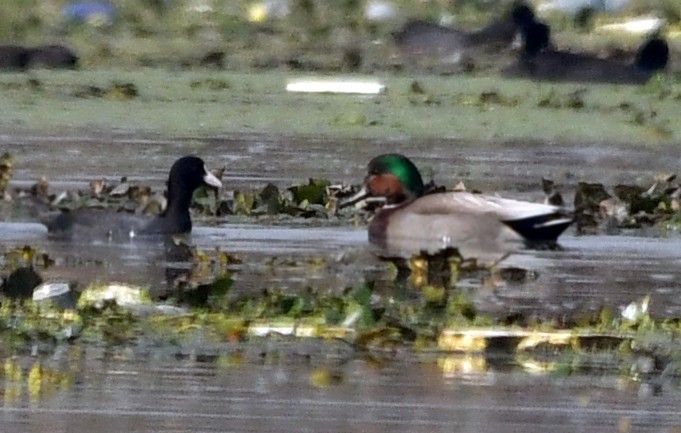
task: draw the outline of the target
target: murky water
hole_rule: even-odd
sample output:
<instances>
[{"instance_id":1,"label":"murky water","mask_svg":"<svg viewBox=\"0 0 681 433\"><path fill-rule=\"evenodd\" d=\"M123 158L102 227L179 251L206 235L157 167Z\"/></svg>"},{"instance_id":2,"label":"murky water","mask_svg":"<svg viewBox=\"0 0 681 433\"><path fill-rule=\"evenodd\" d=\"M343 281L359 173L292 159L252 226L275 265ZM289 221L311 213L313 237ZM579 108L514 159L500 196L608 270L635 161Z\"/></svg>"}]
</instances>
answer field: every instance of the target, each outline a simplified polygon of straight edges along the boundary
<instances>
[{"instance_id":1,"label":"murky water","mask_svg":"<svg viewBox=\"0 0 681 433\"><path fill-rule=\"evenodd\" d=\"M378 364L350 355L341 362L323 355L307 356L305 343L275 362L253 357L235 365L160 354L127 354L116 356L84 348L74 367L58 365L74 377L72 383L36 400L25 392L7 393L1 413L2 431L89 431L96 425L98 431L168 432L173 431L429 431L496 432L595 429L605 431L677 431L681 422L678 412L680 389L674 384L629 383L612 376L575 375L564 378L519 373L515 368L489 368L479 372L451 374L440 367L441 361L404 354ZM414 158L420 167L432 167L437 183L449 185L462 178L469 186L511 197L541 200L540 177L553 177L570 201L576 181L589 180L612 185L619 182L648 181L658 171L675 172L681 158L681 151L671 148L655 152L600 143L578 146L532 143L510 143L482 146L450 140L416 143L399 138L376 141L335 142L315 139L259 137L160 140L115 134L108 137L65 137L0 136L0 152L11 151L17 160L13 185L26 187L45 174L54 189L85 187L93 178L129 176L161 188L173 161L182 154L197 153L212 167L226 165L225 189L257 190L270 181L282 188L311 177L326 177L334 181L360 183L368 160L380 152L402 152ZM681 313L679 291L681 248L678 237L604 236L576 236L570 233L561 238L562 251L521 251L504 263L533 271L533 279L487 285L479 281L463 281L481 312L504 315L516 312L543 317L577 314L610 306L616 309L651 294L653 316L678 317ZM387 282L387 266L371 255L363 228L344 226L332 221L198 221L189 242L204 252L219 249L242 257L242 263L234 266L235 290L255 290L268 286L292 290L308 287L343 288L367 281ZM6 211L0 229L2 249L29 244L47 252L56 264L44 272L47 280L122 281L164 289L170 271L183 268L158 243L96 244L47 240L43 229L26 218ZM332 370L337 378L329 387L318 387L311 378L321 366ZM307 265L308 258L322 259L325 266ZM50 362L63 361L68 356L54 354Z\"/></svg>"},{"instance_id":2,"label":"murky water","mask_svg":"<svg viewBox=\"0 0 681 433\"><path fill-rule=\"evenodd\" d=\"M400 152L415 159L420 168L431 168L438 183L451 185L462 178L470 188L478 188L488 192L504 192L525 193L541 197L541 176L553 178L562 190L569 194L575 182L582 180L600 182L609 185L652 177L657 172L675 172L681 163L681 153L677 147L657 145L654 150L600 142L590 144L582 143L499 142L495 143L463 142L457 139L419 142L402 137L394 137L383 140L349 140L335 141L326 139L252 136L231 137L160 139L135 137L121 133L108 136L94 134L81 136L53 137L22 135L0 135L0 150L13 152L19 159L14 177L17 185L30 185L41 175L47 176L56 190L66 187L84 187L90 180L105 177L113 181L127 175L130 179L149 181L159 187L165 181L169 167L178 157L190 153L198 154L212 167L227 166L224 182L227 189L259 189L269 181L284 187L314 176L345 182L362 182L369 159L381 153Z\"/></svg>"},{"instance_id":3,"label":"murky water","mask_svg":"<svg viewBox=\"0 0 681 433\"><path fill-rule=\"evenodd\" d=\"M451 376L443 373L435 361L408 357L382 365L359 359L332 366L315 366L306 361L304 348L298 348L299 356L291 355L284 361L220 365L215 362L153 357L129 361L117 360L113 355L95 351L83 354L72 383L54 391L50 397L36 398L25 392L7 397L0 413L4 432L83 432L96 430L103 433L134 432L138 433L197 432L349 432L484 432L553 431L557 432L594 431L646 431L669 432L678 431L681 419L678 409L681 397L677 389L655 390L653 385L621 381L613 377L575 376L559 379L544 376L522 375L510 371L494 370L486 373ZM316 386L312 378L324 371L331 371L335 379L329 386Z\"/></svg>"}]
</instances>

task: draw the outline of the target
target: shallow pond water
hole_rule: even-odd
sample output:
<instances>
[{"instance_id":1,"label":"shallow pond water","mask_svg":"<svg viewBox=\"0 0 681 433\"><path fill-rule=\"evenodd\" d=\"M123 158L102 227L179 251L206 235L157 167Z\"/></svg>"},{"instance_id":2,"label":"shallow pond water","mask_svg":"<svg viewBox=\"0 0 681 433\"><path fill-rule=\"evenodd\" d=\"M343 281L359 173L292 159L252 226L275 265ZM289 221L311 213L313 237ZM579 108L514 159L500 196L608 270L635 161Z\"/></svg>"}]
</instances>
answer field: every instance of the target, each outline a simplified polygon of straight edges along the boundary
<instances>
[{"instance_id":1,"label":"shallow pond water","mask_svg":"<svg viewBox=\"0 0 681 433\"><path fill-rule=\"evenodd\" d=\"M579 430L676 432L681 421L678 411L681 395L676 388L657 389L654 385L623 381L611 376L578 375L562 378L524 374L501 368L482 373L448 374L439 367L445 359L420 359L403 355L398 362L379 362L356 359L334 365L312 365L306 356L307 348L297 347L277 361L219 363L185 358L169 359L155 354L122 361L114 354L93 350L80 354L79 365L69 384L41 398L20 393L7 397L0 411L4 432L60 432L97 430L104 433L125 431L141 433L194 432L276 432L287 431L310 432L326 431L399 432L501 432L536 431L574 432ZM322 386L313 379L327 372L334 376L333 382Z\"/></svg>"},{"instance_id":2,"label":"shallow pond water","mask_svg":"<svg viewBox=\"0 0 681 433\"><path fill-rule=\"evenodd\" d=\"M58 366L73 376L72 383L37 399L20 392L0 409L3 431L88 431L95 422L99 431L167 432L172 431L454 431L495 432L594 429L609 431L676 431L681 423L677 410L681 391L675 383L652 384L627 381L611 374L558 377L526 374L510 366L471 372L446 370L441 359L399 354L377 363L351 353L340 362L326 350L300 345L273 361L254 356L234 365L196 360L208 350L204 347L175 359L171 348L152 348L144 356L128 353L112 355L87 347L75 366ZM337 182L360 183L368 160L380 152L402 152L413 157L420 168L431 168L437 183L452 185L461 178L471 187L512 197L541 201L541 176L553 177L570 202L577 181L598 181L610 186L620 182L650 182L657 171L675 172L680 163L681 151L670 147L656 152L604 143L552 145L549 152L539 143L508 142L485 145L449 140L414 143L404 139L331 141L318 139L255 136L163 139L133 137L128 135L61 137L21 135L0 137L0 152L9 151L17 158L13 186L27 187L46 174L53 190L87 187L89 181L103 176L115 182L121 175L162 188L170 164L180 155L196 152L212 167L226 166L224 189L258 190L271 181L282 189L311 177L325 177ZM575 236L571 230L561 238L561 251L521 251L508 258L503 264L530 270L533 278L489 284L475 279L460 282L481 312L501 316L517 312L552 318L611 307L615 310L651 294L651 312L656 318L681 316L679 296L681 246L678 236ZM199 219L188 242L205 252L219 249L239 256L243 263L232 265L235 290L259 290L266 286L299 291L307 287L341 289L372 280L389 289L388 266L374 257L367 244L365 229L324 220L227 219L221 220ZM49 240L32 217L3 208L0 241L3 251L28 244L48 253L56 262L42 275L47 279L77 281L82 285L90 281L124 281L165 291L169 274L190 266L167 256L160 243L98 244ZM332 384L322 387L312 383L318 367L331 361ZM48 362L73 362L58 349Z\"/></svg>"}]
</instances>

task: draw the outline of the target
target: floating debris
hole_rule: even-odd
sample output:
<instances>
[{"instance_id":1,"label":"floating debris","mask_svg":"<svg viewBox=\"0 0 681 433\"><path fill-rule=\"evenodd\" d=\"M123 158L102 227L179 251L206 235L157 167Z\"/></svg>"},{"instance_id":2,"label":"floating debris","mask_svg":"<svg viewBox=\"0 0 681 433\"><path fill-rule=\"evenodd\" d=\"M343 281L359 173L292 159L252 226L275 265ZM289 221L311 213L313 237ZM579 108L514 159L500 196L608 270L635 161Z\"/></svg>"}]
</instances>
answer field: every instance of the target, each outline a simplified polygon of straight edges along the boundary
<instances>
[{"instance_id":1,"label":"floating debris","mask_svg":"<svg viewBox=\"0 0 681 433\"><path fill-rule=\"evenodd\" d=\"M76 297L69 284L67 283L43 283L35 288L32 295L32 300L37 303L49 302L62 309L75 309L76 305Z\"/></svg>"},{"instance_id":2,"label":"floating debris","mask_svg":"<svg viewBox=\"0 0 681 433\"><path fill-rule=\"evenodd\" d=\"M632 184L618 184L613 187L613 194L608 193L602 184L596 183L579 182L575 194L574 203L578 232L583 233L595 233L603 230L607 232L627 228L637 228L653 226L660 224L664 227L672 229L677 225L680 217L678 213L681 187L672 183L676 180L676 175L665 173L656 176L653 185L648 187Z\"/></svg>"},{"instance_id":3,"label":"floating debris","mask_svg":"<svg viewBox=\"0 0 681 433\"><path fill-rule=\"evenodd\" d=\"M542 178L542 188L544 192L545 196L545 204L548 204L556 206L564 206L565 203L561 194L557 189L554 181L546 178Z\"/></svg>"},{"instance_id":4,"label":"floating debris","mask_svg":"<svg viewBox=\"0 0 681 433\"><path fill-rule=\"evenodd\" d=\"M647 318L649 313L650 296L646 296L642 301L638 302L633 302L626 306L621 308L621 314L622 318L628 322L633 323L638 323Z\"/></svg>"},{"instance_id":5,"label":"floating debris","mask_svg":"<svg viewBox=\"0 0 681 433\"><path fill-rule=\"evenodd\" d=\"M357 94L374 95L386 92L386 86L378 80L328 79L296 79L288 82L285 89L289 92L316 93L347 94Z\"/></svg>"},{"instance_id":6,"label":"floating debris","mask_svg":"<svg viewBox=\"0 0 681 433\"><path fill-rule=\"evenodd\" d=\"M249 336L262 337L277 335L305 338L346 338L354 335L354 330L350 328L340 327L332 326L334 327L327 326L323 319L316 319L312 318L307 320L286 319L268 320L261 320L255 321L248 326L247 333Z\"/></svg>"}]
</instances>

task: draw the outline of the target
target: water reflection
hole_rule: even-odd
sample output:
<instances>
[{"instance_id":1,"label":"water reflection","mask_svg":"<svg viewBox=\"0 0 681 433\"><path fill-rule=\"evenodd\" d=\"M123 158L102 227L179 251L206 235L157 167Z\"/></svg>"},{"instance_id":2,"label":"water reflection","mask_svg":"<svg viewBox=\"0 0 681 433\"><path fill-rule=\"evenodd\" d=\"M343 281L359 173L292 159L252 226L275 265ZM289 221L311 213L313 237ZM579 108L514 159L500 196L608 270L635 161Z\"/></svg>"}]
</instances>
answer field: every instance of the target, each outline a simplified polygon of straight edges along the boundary
<instances>
[{"instance_id":1,"label":"water reflection","mask_svg":"<svg viewBox=\"0 0 681 433\"><path fill-rule=\"evenodd\" d=\"M299 345L279 354L277 362L257 361L242 353L241 362L231 362L235 353L225 348L225 354L208 363L189 358L171 359L162 355L126 353L122 360L120 354L85 349L74 362L78 368L71 367L69 384L35 399L27 391L5 400L0 412L4 432L49 431L55 432L92 431L94 424L100 432L134 431L139 433L201 431L273 431L456 432L575 431L582 429L605 431L675 431L681 426L678 406L681 400L678 384L668 382L658 395L647 393L648 385L620 379L615 376L572 375L566 378L543 375L519 375L508 369L468 373L464 379L444 373L436 360L404 354L397 360L380 364L360 358L339 364L328 358L309 357L311 348ZM337 379L321 387L310 379L329 367Z\"/></svg>"}]
</instances>

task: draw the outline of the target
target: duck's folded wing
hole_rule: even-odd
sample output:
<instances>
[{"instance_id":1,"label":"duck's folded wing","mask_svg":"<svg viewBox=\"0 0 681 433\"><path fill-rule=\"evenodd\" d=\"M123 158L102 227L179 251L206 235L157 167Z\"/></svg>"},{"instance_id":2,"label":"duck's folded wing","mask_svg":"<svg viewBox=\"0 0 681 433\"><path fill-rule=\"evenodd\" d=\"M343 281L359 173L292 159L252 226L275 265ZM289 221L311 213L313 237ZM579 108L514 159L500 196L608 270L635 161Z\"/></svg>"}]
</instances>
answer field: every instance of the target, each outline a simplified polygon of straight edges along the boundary
<instances>
[{"instance_id":1,"label":"duck's folded wing","mask_svg":"<svg viewBox=\"0 0 681 433\"><path fill-rule=\"evenodd\" d=\"M522 201L466 192L447 192L424 196L410 204L410 210L415 213L424 214L482 214L491 213L497 215L499 220L516 219L563 212L562 208L552 205Z\"/></svg>"},{"instance_id":2,"label":"duck's folded wing","mask_svg":"<svg viewBox=\"0 0 681 433\"><path fill-rule=\"evenodd\" d=\"M424 215L440 214L445 215L460 215L486 217L494 216L499 222L504 223L526 239L532 241L554 241L573 221L572 216L562 208L557 206L464 192L450 192L426 196L414 202L409 208L412 212Z\"/></svg>"},{"instance_id":3,"label":"duck's folded wing","mask_svg":"<svg viewBox=\"0 0 681 433\"><path fill-rule=\"evenodd\" d=\"M480 200L485 202L494 209L500 220L506 224L529 241L554 241L573 223L573 216L567 211L561 207L547 204L522 201L491 196L481 196Z\"/></svg>"}]
</instances>

